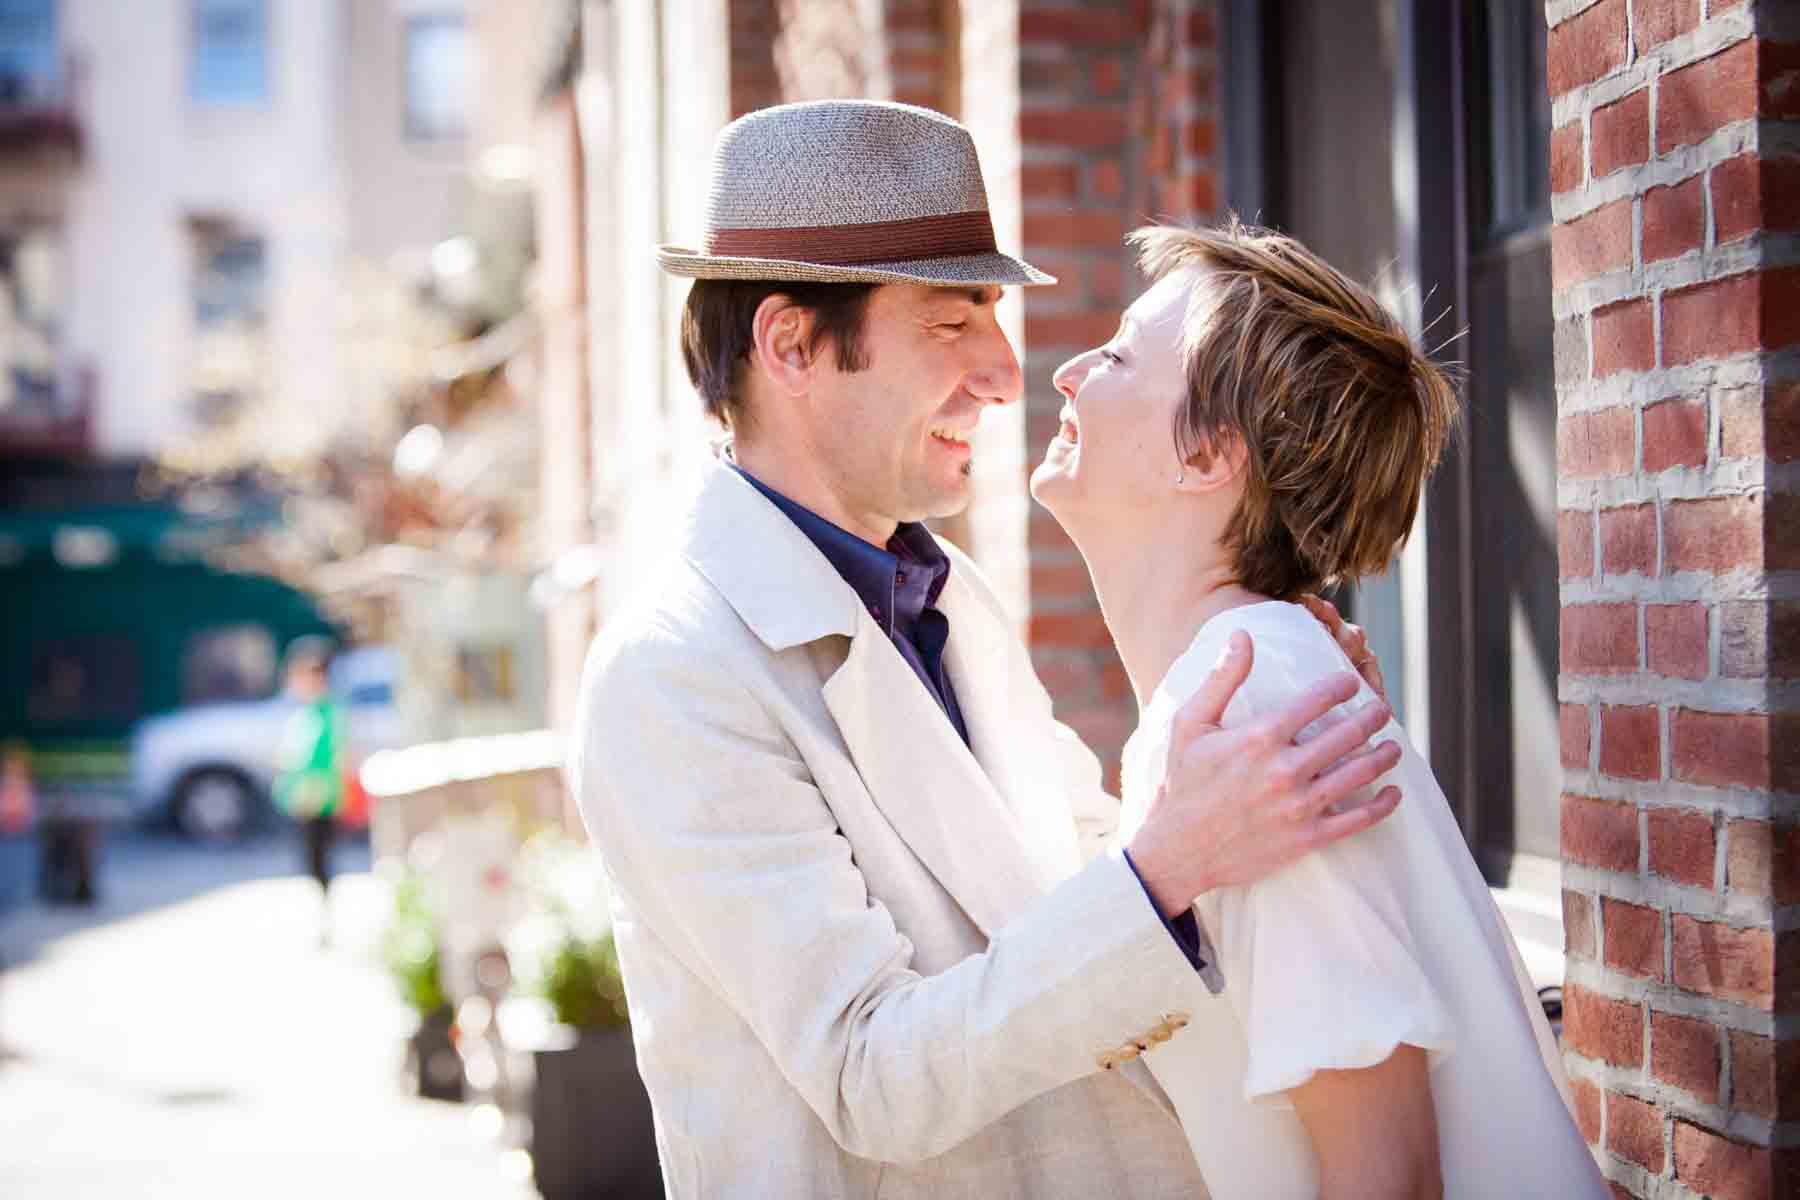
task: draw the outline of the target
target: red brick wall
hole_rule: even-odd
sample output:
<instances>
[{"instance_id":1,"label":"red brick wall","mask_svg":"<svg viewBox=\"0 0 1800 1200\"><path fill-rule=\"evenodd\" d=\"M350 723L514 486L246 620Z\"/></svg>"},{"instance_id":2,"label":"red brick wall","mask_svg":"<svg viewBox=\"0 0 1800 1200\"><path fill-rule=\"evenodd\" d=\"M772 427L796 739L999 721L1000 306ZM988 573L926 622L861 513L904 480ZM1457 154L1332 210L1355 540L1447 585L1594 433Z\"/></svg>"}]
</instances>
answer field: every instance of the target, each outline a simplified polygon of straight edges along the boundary
<instances>
[{"instance_id":1,"label":"red brick wall","mask_svg":"<svg viewBox=\"0 0 1800 1200\"><path fill-rule=\"evenodd\" d=\"M1800 36L1787 5L1768 0L1551 0L1548 71L1552 96L1553 271L1558 322L1564 882L1568 957L1566 1045L1582 1126L1619 1194L1643 1197L1795 1195L1800 1102L1795 1013L1800 1001L1800 843L1794 828L1800 784L1800 603L1800 508L1796 429L1800 427L1800 201L1800 47L1770 35Z\"/></svg>"},{"instance_id":2,"label":"red brick wall","mask_svg":"<svg viewBox=\"0 0 1800 1200\"><path fill-rule=\"evenodd\" d=\"M1057 286L1026 291L1027 460L1034 463L1055 431L1061 400L1048 381L1059 363L1110 338L1122 311L1141 285L1121 239L1154 216L1193 221L1215 216L1220 179L1215 135L1216 13L1211 0L1163 0L1122 4L1098 0L1021 0L1019 29L1024 255L1061 279ZM1037 668L1056 699L1059 712L1116 771L1118 750L1134 725L1137 711L1078 553L1049 514L1034 507L1029 530L1031 607L1028 634Z\"/></svg>"},{"instance_id":3,"label":"red brick wall","mask_svg":"<svg viewBox=\"0 0 1800 1200\"><path fill-rule=\"evenodd\" d=\"M878 64L885 66L887 87L865 86L858 90L864 95L930 107L955 114L959 23L956 0L883 0L880 29L861 29L862 10L855 0L805 0L811 3L830 3L838 6L830 16L845 31L831 49L855 53L856 31L879 44L860 47ZM796 97L784 95L776 48L783 30L784 4L779 0L730 0L730 98L733 117ZM830 79L849 78L842 70L832 70Z\"/></svg>"}]
</instances>

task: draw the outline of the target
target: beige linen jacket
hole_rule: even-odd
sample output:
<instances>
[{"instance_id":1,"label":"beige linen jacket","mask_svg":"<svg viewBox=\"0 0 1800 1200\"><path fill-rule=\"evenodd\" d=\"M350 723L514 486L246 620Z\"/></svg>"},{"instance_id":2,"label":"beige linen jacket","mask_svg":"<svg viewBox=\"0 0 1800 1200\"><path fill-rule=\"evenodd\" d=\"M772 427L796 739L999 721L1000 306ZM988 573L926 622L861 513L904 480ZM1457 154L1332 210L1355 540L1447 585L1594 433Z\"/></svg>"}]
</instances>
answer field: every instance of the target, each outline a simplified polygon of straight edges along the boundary
<instances>
[{"instance_id":1,"label":"beige linen jacket","mask_svg":"<svg viewBox=\"0 0 1800 1200\"><path fill-rule=\"evenodd\" d=\"M1205 1194L1185 1138L1162 1092L1137 1060L1103 1071L1124 1046L1180 1034L1200 983L1114 847L1117 801L1102 790L1098 762L1052 715L1050 702L997 600L959 552L939 601L951 629L945 657L971 739L972 753L848 585L789 518L722 464L709 471L671 571L643 610L612 620L588 656L569 768L584 819L606 867L640 1069L654 1106L659 1151L670 1197L1187 1197Z\"/></svg>"}]
</instances>

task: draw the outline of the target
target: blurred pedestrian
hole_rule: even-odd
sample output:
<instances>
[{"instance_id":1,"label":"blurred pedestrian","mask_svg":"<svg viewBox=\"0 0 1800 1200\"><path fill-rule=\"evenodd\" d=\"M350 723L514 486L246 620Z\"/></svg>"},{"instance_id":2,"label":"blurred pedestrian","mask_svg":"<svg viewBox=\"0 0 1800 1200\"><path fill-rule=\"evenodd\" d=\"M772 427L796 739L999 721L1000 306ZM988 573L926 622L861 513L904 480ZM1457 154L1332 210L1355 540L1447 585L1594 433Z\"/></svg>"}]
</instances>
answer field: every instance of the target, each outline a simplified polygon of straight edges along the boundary
<instances>
[{"instance_id":1,"label":"blurred pedestrian","mask_svg":"<svg viewBox=\"0 0 1800 1200\"><path fill-rule=\"evenodd\" d=\"M323 637L304 637L290 644L285 667L286 689L301 705L289 719L279 748L275 789L276 803L301 829L307 868L320 887L322 903L321 944L330 943L329 903L330 857L336 830L336 819L342 803L342 759L345 749L341 714L329 690L329 667L335 647Z\"/></svg>"}]
</instances>

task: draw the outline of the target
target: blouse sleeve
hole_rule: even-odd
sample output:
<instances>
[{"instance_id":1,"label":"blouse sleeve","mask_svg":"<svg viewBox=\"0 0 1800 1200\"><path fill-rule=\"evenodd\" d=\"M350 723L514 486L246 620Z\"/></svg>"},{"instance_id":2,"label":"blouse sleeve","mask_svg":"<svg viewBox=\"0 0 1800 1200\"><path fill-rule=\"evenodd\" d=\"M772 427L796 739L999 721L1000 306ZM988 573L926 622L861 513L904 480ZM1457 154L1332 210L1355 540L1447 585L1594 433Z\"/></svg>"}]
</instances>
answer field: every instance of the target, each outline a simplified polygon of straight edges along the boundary
<instances>
[{"instance_id":1,"label":"blouse sleeve","mask_svg":"<svg viewBox=\"0 0 1800 1200\"><path fill-rule=\"evenodd\" d=\"M1225 968L1225 991L1244 1030L1248 1054L1245 1099L1276 1099L1323 1069L1354 1069L1379 1065L1404 1043L1427 1050L1433 1063L1452 1049L1451 1022L1417 945L1408 910L1429 898L1412 894L1401 813L1370 830L1311 854L1253 886L1225 890L1216 897L1217 942ZM1257 664L1226 724L1284 700L1337 664L1299 664L1259 636ZM1407 786L1411 772L1429 769L1412 753L1357 799L1368 799L1379 786L1400 785L1404 802L1427 802L1428 789Z\"/></svg>"}]
</instances>

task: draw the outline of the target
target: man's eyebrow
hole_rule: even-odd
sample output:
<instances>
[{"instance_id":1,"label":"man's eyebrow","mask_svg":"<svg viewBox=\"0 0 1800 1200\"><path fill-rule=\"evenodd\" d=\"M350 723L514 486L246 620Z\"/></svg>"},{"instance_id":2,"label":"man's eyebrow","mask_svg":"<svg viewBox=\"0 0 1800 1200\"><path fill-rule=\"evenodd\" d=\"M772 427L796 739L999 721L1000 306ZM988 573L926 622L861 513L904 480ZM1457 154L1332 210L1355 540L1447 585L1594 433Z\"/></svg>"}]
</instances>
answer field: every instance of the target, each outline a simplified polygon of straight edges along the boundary
<instances>
[{"instance_id":1,"label":"man's eyebrow","mask_svg":"<svg viewBox=\"0 0 1800 1200\"><path fill-rule=\"evenodd\" d=\"M1001 295L1001 288L995 287L972 286L974 287L942 287L932 288L933 300L941 302L965 301L977 307L997 303Z\"/></svg>"}]
</instances>

